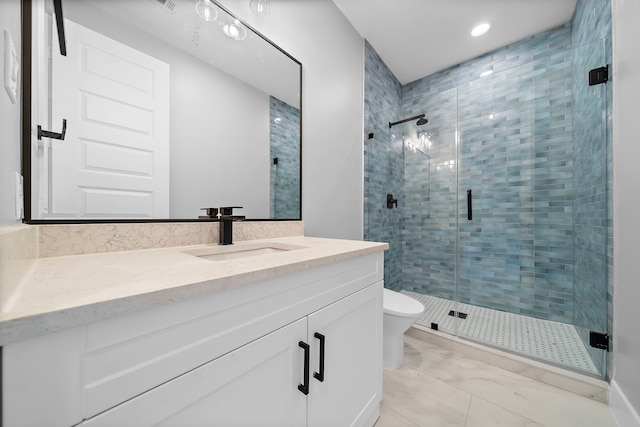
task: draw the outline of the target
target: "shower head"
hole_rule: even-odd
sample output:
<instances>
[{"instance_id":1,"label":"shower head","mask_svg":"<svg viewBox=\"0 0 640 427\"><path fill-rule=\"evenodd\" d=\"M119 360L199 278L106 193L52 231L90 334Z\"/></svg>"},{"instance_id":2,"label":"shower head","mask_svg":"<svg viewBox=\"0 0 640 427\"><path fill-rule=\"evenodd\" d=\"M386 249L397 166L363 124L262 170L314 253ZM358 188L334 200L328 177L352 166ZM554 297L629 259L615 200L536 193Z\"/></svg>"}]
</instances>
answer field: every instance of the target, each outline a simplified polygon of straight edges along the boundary
<instances>
[{"instance_id":1,"label":"shower head","mask_svg":"<svg viewBox=\"0 0 640 427\"><path fill-rule=\"evenodd\" d=\"M404 123L410 121L418 119L418 120L415 125L423 125L429 122L428 121L425 117L425 114L421 114L419 115L394 122L389 122L389 128L390 128L398 124Z\"/></svg>"}]
</instances>

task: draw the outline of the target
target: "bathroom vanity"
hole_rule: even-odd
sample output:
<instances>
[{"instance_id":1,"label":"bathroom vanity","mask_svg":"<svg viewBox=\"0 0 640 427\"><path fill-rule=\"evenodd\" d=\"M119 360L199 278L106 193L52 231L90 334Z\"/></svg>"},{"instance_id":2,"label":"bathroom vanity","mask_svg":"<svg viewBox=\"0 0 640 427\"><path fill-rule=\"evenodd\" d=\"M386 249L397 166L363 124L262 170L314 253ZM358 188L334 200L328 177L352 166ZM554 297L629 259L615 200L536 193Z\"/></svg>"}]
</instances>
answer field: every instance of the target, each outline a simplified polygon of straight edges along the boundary
<instances>
[{"instance_id":1,"label":"bathroom vanity","mask_svg":"<svg viewBox=\"0 0 640 427\"><path fill-rule=\"evenodd\" d=\"M312 238L301 236L240 243L229 249L208 245L57 257L40 259L19 290L21 296L12 302L11 311L2 314L3 366L3 426L191 426L373 426L378 416L382 390L382 322L383 252L387 244Z\"/></svg>"}]
</instances>

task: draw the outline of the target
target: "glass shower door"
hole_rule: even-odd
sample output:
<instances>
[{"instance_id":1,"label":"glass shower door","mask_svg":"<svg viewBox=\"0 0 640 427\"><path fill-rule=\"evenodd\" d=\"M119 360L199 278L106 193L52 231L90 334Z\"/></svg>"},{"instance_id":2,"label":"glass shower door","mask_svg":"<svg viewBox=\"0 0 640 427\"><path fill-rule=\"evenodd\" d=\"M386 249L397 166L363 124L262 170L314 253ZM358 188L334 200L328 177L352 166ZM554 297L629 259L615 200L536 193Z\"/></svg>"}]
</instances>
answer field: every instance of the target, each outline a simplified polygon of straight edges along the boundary
<instances>
[{"instance_id":1,"label":"glass shower door","mask_svg":"<svg viewBox=\"0 0 640 427\"><path fill-rule=\"evenodd\" d=\"M607 331L607 180L606 97L605 85L587 86L588 70L604 64L604 49L601 44L564 52L552 61L554 65L543 69L534 61L458 85L458 245L457 328L459 336L597 376L605 373L604 351L589 347L589 331Z\"/></svg>"},{"instance_id":2,"label":"glass shower door","mask_svg":"<svg viewBox=\"0 0 640 427\"><path fill-rule=\"evenodd\" d=\"M551 102L542 103L539 98L550 90L526 78L534 66L526 64L460 84L458 99L459 158L458 299L460 306L458 329L460 336L509 350L532 355L531 346L536 336L525 333L530 317L569 322L572 318L560 308L550 310L551 298L561 301L571 301L571 219L572 213L563 209L570 203L571 188L565 175L572 165L566 159L571 146L571 127L558 126L551 137ZM570 100L560 100L565 106L570 104ZM548 210L552 203L554 214Z\"/></svg>"}]
</instances>

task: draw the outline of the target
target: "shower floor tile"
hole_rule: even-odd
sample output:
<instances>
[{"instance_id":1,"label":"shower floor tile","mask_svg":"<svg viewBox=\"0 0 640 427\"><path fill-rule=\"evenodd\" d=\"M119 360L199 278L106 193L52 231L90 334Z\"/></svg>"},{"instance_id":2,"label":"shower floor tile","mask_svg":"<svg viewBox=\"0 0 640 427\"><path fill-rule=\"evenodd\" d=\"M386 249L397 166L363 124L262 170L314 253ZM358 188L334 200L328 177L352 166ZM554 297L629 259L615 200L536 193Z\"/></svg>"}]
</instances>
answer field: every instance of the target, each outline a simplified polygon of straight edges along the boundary
<instances>
[{"instance_id":1,"label":"shower floor tile","mask_svg":"<svg viewBox=\"0 0 640 427\"><path fill-rule=\"evenodd\" d=\"M456 335L456 322L458 322L458 335L489 344L545 361L598 375L599 373L582 342L574 326L562 323L529 317L461 303L408 291L400 291L425 304L425 311L417 323L430 328L432 323L437 323L440 331ZM452 309L467 314L467 319L460 319L449 314Z\"/></svg>"}]
</instances>

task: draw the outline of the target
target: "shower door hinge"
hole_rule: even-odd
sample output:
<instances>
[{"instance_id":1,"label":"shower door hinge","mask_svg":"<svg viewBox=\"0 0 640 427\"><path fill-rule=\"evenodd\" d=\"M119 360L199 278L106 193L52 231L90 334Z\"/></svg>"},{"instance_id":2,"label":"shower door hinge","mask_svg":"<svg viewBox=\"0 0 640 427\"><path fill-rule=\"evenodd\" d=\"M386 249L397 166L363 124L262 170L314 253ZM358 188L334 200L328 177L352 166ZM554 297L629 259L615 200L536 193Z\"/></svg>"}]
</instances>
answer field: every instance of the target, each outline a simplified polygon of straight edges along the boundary
<instances>
[{"instance_id":1,"label":"shower door hinge","mask_svg":"<svg viewBox=\"0 0 640 427\"><path fill-rule=\"evenodd\" d=\"M598 68L593 69L589 71L589 85L591 86L600 84L605 83L609 80L609 65Z\"/></svg>"},{"instance_id":2,"label":"shower door hinge","mask_svg":"<svg viewBox=\"0 0 640 427\"><path fill-rule=\"evenodd\" d=\"M589 342L590 346L596 348L604 350L609 352L609 335L605 333L601 333L593 331L590 331L589 336Z\"/></svg>"}]
</instances>

